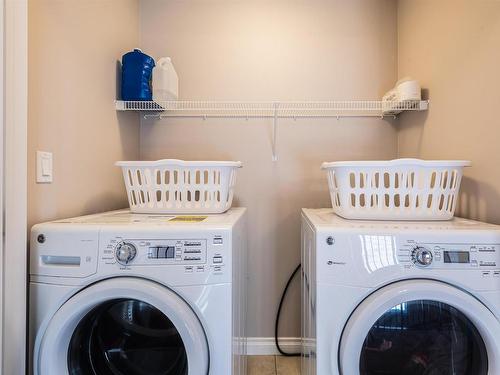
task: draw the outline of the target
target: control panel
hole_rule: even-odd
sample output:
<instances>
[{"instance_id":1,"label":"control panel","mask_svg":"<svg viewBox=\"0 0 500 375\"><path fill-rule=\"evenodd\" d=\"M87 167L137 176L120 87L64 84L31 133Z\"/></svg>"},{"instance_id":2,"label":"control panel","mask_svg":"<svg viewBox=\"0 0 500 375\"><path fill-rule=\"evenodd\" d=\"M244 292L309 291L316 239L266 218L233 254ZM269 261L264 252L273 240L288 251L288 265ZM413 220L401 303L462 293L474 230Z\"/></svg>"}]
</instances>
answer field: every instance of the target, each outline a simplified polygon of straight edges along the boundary
<instances>
[{"instance_id":1,"label":"control panel","mask_svg":"<svg viewBox=\"0 0 500 375\"><path fill-rule=\"evenodd\" d=\"M433 243L417 243L414 241L407 241L402 247L398 249L398 257L399 263L404 264L406 268L410 268L414 266L421 268L458 269L484 269L500 267L500 244L455 244Z\"/></svg>"},{"instance_id":2,"label":"control panel","mask_svg":"<svg viewBox=\"0 0 500 375\"><path fill-rule=\"evenodd\" d=\"M206 260L206 240L172 240L170 241L164 241L158 245L149 246L148 251L148 258L153 259L171 261L175 261L200 262L204 263Z\"/></svg>"},{"instance_id":3,"label":"control panel","mask_svg":"<svg viewBox=\"0 0 500 375\"><path fill-rule=\"evenodd\" d=\"M118 263L123 266L144 265L160 265L173 264L177 265L205 264L207 261L207 239L171 239L143 240L125 239L117 238L109 243L101 258L109 263ZM218 263L215 259L213 263Z\"/></svg>"}]
</instances>

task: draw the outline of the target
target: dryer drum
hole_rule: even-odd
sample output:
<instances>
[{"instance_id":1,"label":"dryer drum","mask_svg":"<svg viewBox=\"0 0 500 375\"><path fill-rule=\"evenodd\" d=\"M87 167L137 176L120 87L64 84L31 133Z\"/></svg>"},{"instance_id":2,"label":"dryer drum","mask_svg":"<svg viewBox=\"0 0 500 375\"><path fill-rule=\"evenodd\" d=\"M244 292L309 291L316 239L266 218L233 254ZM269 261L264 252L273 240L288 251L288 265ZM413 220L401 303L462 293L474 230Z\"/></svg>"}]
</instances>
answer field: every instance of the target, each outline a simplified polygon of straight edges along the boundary
<instances>
[{"instance_id":1,"label":"dryer drum","mask_svg":"<svg viewBox=\"0 0 500 375\"><path fill-rule=\"evenodd\" d=\"M186 351L181 336L171 321L159 310L147 303L132 299L115 299L98 306L85 315L76 328L71 338L68 351L68 370L70 375L188 375L188 365Z\"/></svg>"},{"instance_id":2,"label":"dryer drum","mask_svg":"<svg viewBox=\"0 0 500 375\"><path fill-rule=\"evenodd\" d=\"M377 320L368 333L362 348L360 362L360 375L395 375L399 374L414 375L486 375L488 371L488 363L486 347L478 331L466 316L457 309L442 302L426 300L416 300L403 303L393 307Z\"/></svg>"}]
</instances>

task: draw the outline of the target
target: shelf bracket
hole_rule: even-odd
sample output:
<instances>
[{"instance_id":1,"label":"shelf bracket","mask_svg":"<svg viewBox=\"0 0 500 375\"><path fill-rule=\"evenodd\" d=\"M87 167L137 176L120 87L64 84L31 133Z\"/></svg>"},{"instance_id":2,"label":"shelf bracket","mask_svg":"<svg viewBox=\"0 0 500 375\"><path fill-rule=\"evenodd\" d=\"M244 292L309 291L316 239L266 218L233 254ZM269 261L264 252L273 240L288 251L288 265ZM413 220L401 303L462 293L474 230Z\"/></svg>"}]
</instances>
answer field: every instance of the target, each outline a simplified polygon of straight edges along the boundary
<instances>
[{"instance_id":1,"label":"shelf bracket","mask_svg":"<svg viewBox=\"0 0 500 375\"><path fill-rule=\"evenodd\" d=\"M272 136L272 161L276 162L278 160L277 153L276 144L277 146L277 135L278 115L278 107L279 103L276 102L272 105L274 106L274 110Z\"/></svg>"}]
</instances>

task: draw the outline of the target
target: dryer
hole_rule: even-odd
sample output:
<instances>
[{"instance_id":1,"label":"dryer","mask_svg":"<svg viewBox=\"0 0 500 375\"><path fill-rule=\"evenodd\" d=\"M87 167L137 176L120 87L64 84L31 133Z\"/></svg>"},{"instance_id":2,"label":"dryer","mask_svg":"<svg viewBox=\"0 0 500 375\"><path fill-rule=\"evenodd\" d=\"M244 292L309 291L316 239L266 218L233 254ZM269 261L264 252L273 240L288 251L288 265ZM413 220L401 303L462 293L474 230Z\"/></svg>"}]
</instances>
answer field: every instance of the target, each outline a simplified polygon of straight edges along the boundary
<instances>
[{"instance_id":1,"label":"dryer","mask_svg":"<svg viewBox=\"0 0 500 375\"><path fill-rule=\"evenodd\" d=\"M221 215L188 216L144 215L121 211L57 221L34 226L31 233L30 278L30 361L32 373L38 375L70 374L95 375L168 375L243 375L246 371L245 353L246 269L246 217L244 208L234 208Z\"/></svg>"},{"instance_id":2,"label":"dryer","mask_svg":"<svg viewBox=\"0 0 500 375\"><path fill-rule=\"evenodd\" d=\"M448 222L400 222L350 221L338 217L329 209L304 209L302 213L302 259L303 269L302 286L303 344L302 375L372 375L376 374L393 375L496 375L500 374L500 227L479 222L456 218Z\"/></svg>"}]
</instances>

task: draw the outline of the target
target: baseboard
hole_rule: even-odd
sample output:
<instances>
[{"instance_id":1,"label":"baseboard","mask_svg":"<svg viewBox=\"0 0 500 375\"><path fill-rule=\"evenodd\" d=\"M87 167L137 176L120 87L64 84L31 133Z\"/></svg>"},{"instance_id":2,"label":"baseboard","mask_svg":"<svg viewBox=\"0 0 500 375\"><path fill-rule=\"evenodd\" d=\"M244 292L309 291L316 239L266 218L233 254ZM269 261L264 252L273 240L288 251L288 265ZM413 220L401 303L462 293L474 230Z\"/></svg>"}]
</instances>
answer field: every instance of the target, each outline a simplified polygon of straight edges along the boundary
<instances>
[{"instance_id":1,"label":"baseboard","mask_svg":"<svg viewBox=\"0 0 500 375\"><path fill-rule=\"evenodd\" d=\"M280 355L275 345L274 337L247 337L247 355ZM287 352L300 352L301 346L301 337L283 337L279 339L281 349Z\"/></svg>"}]
</instances>

